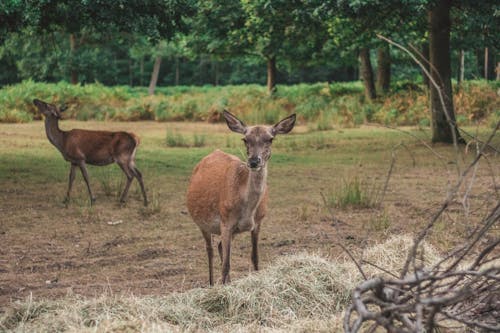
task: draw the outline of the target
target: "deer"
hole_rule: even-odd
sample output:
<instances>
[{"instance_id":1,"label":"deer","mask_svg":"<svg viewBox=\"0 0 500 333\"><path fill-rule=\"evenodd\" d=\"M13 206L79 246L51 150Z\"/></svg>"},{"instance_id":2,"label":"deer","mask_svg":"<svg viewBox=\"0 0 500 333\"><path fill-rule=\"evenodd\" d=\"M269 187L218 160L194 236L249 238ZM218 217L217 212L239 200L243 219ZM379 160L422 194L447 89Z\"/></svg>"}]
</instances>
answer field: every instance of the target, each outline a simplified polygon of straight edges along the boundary
<instances>
[{"instance_id":1,"label":"deer","mask_svg":"<svg viewBox=\"0 0 500 333\"><path fill-rule=\"evenodd\" d=\"M90 187L88 173L86 168L86 164L101 166L117 163L125 174L127 179L125 188L120 198L120 202L124 203L128 193L130 185L134 178L138 179L142 193L144 206L148 206L148 202L142 177L142 175L135 165L135 156L136 150L139 144L139 139L134 133L124 132L99 131L93 130L73 129L68 131L64 131L59 128L59 121L62 117L62 113L66 107L59 108L55 105L44 102L38 99L34 99L33 103L45 117L45 129L48 140L59 150L65 160L71 163L70 168L68 190L63 203L68 204L70 200L70 194L75 176L75 169L78 167L81 171L87 187L90 198L90 205L94 204L96 199Z\"/></svg>"},{"instance_id":2,"label":"deer","mask_svg":"<svg viewBox=\"0 0 500 333\"><path fill-rule=\"evenodd\" d=\"M212 235L220 235L218 250L222 265L222 284L230 282L230 267L231 243L234 235L250 230L252 247L251 258L254 270L259 271L258 243L260 227L267 210L268 193L267 180L267 165L271 155L271 145L276 135L289 133L295 125L296 115L292 114L272 126L259 125L255 126L248 126L228 111L224 109L223 116L229 129L244 136L242 139L246 147L247 159L245 163L237 157L217 149L202 159L193 170L186 195L188 211L192 219L200 229L205 241L208 258L209 280L210 287L214 284L213 273L213 256Z\"/></svg>"}]
</instances>

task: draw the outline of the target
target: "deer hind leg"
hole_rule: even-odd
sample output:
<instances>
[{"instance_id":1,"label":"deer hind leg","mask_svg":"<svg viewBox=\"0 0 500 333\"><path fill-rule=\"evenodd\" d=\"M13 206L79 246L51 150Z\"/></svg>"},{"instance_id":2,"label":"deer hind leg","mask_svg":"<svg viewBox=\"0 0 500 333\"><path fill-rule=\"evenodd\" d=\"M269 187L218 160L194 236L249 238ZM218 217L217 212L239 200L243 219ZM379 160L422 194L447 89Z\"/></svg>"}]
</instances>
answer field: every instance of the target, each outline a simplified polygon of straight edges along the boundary
<instances>
[{"instance_id":1,"label":"deer hind leg","mask_svg":"<svg viewBox=\"0 0 500 333\"><path fill-rule=\"evenodd\" d=\"M84 161L81 161L79 164L80 169L82 173L84 179L86 183L90 197L91 205L94 203L95 203L96 199L93 194L90 186L89 181L88 175L85 163Z\"/></svg>"},{"instance_id":2,"label":"deer hind leg","mask_svg":"<svg viewBox=\"0 0 500 333\"><path fill-rule=\"evenodd\" d=\"M127 196L132 181L134 177L134 175L130 168L128 163L124 163L121 161L117 161L117 163L125 174L127 178L127 182L125 186L125 188L120 198L120 203L124 203Z\"/></svg>"},{"instance_id":3,"label":"deer hind leg","mask_svg":"<svg viewBox=\"0 0 500 333\"><path fill-rule=\"evenodd\" d=\"M211 234L202 231L206 244L206 247L208 259L209 277L209 283L212 287L214 283L213 278L213 250L212 243Z\"/></svg>"},{"instance_id":4,"label":"deer hind leg","mask_svg":"<svg viewBox=\"0 0 500 333\"><path fill-rule=\"evenodd\" d=\"M77 166L76 164L71 163L69 176L69 180L67 193L65 198L63 202L66 204L69 203L70 199L70 194L74 180L75 176L75 170Z\"/></svg>"},{"instance_id":5,"label":"deer hind leg","mask_svg":"<svg viewBox=\"0 0 500 333\"><path fill-rule=\"evenodd\" d=\"M138 181L140 185L144 201L144 206L148 206L148 202L144 185L142 177L142 175L139 170L135 167L134 163L130 163L130 168L132 172Z\"/></svg>"},{"instance_id":6,"label":"deer hind leg","mask_svg":"<svg viewBox=\"0 0 500 333\"><path fill-rule=\"evenodd\" d=\"M218 243L218 251L221 263L221 265L223 260L222 247L222 241L221 239Z\"/></svg>"}]
</instances>

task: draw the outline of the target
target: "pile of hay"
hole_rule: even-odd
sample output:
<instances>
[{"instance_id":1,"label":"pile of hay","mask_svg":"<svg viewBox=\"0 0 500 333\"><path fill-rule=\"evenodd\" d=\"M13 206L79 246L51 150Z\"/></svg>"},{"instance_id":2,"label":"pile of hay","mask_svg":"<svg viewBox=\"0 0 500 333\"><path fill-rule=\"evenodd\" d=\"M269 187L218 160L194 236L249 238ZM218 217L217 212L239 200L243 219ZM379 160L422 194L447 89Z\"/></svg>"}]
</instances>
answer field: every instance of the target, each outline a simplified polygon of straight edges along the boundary
<instances>
[{"instance_id":1,"label":"pile of hay","mask_svg":"<svg viewBox=\"0 0 500 333\"><path fill-rule=\"evenodd\" d=\"M74 296L54 301L28 301L14 305L0 320L0 330L9 330L21 332L52 331L89 332L125 332L145 331L149 332L180 331L215 331L248 332L311 331L322 332L341 331L343 309L349 300L351 291L361 280L361 276L353 263L347 259L333 261L311 254L299 254L282 258L266 269L236 281L226 286L218 285L212 288L200 288L163 297L144 297L104 295L98 298L86 298ZM362 255L363 259L396 273L401 269L412 241L410 237L395 237L384 243L366 250ZM436 250L426 244L424 248L424 259L428 265L438 259ZM363 266L368 277L382 273L371 266Z\"/></svg>"}]
</instances>

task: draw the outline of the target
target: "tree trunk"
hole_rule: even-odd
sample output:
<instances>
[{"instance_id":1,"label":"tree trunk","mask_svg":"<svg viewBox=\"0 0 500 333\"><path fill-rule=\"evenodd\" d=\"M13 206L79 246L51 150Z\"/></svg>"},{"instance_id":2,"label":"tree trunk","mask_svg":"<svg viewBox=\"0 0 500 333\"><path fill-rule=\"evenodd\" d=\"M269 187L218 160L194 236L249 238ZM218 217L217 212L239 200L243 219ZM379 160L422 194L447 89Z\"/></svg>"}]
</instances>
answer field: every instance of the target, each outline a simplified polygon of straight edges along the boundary
<instances>
[{"instance_id":1,"label":"tree trunk","mask_svg":"<svg viewBox=\"0 0 500 333\"><path fill-rule=\"evenodd\" d=\"M422 45L422 51L421 49L422 55L422 63L425 68L428 72L430 72L429 59L429 43L425 41ZM422 69L421 73L422 72L423 83L428 90L430 87L430 82L428 77Z\"/></svg>"},{"instance_id":2,"label":"tree trunk","mask_svg":"<svg viewBox=\"0 0 500 333\"><path fill-rule=\"evenodd\" d=\"M457 84L460 89L460 87L464 80L464 61L465 55L464 50L460 50L459 53L459 61L457 74Z\"/></svg>"},{"instance_id":3,"label":"tree trunk","mask_svg":"<svg viewBox=\"0 0 500 333\"><path fill-rule=\"evenodd\" d=\"M69 36L70 48L70 76L71 84L75 85L79 83L78 78L78 73L75 62L77 45L76 44L76 38L75 36L72 32Z\"/></svg>"},{"instance_id":4,"label":"tree trunk","mask_svg":"<svg viewBox=\"0 0 500 333\"><path fill-rule=\"evenodd\" d=\"M151 77L148 93L150 94L148 95L153 95L157 84L160 68L162 59L161 56L157 56L155 59L153 70Z\"/></svg>"},{"instance_id":5,"label":"tree trunk","mask_svg":"<svg viewBox=\"0 0 500 333\"><path fill-rule=\"evenodd\" d=\"M370 59L370 52L368 48L362 48L359 53L360 63L360 73L363 80L364 85L365 89L365 95L367 99L371 101L376 98L376 92L375 88L373 71Z\"/></svg>"},{"instance_id":6,"label":"tree trunk","mask_svg":"<svg viewBox=\"0 0 500 333\"><path fill-rule=\"evenodd\" d=\"M180 81L180 69L179 58L180 57L176 56L175 61L175 85L178 86Z\"/></svg>"},{"instance_id":7,"label":"tree trunk","mask_svg":"<svg viewBox=\"0 0 500 333\"><path fill-rule=\"evenodd\" d=\"M144 86L144 57L141 57L140 62L140 85L141 87Z\"/></svg>"},{"instance_id":8,"label":"tree trunk","mask_svg":"<svg viewBox=\"0 0 500 333\"><path fill-rule=\"evenodd\" d=\"M381 92L386 93L390 90L391 70L391 62L389 44L384 44L383 46L378 48L377 53L377 87Z\"/></svg>"},{"instance_id":9,"label":"tree trunk","mask_svg":"<svg viewBox=\"0 0 500 333\"><path fill-rule=\"evenodd\" d=\"M276 57L274 56L270 56L272 57L267 58L267 88L270 95L271 95L276 92L276 71L277 73L276 64Z\"/></svg>"},{"instance_id":10,"label":"tree trunk","mask_svg":"<svg viewBox=\"0 0 500 333\"><path fill-rule=\"evenodd\" d=\"M485 47L484 52L484 79L487 80L488 80L488 55L489 51L488 47Z\"/></svg>"},{"instance_id":11,"label":"tree trunk","mask_svg":"<svg viewBox=\"0 0 500 333\"><path fill-rule=\"evenodd\" d=\"M133 84L133 64L132 59L129 58L128 61L129 80L129 84L132 88Z\"/></svg>"},{"instance_id":12,"label":"tree trunk","mask_svg":"<svg viewBox=\"0 0 500 333\"><path fill-rule=\"evenodd\" d=\"M439 85L444 101L444 108L439 96L438 90L432 84L430 88L430 100L432 123L432 142L453 143L454 133L458 142L463 142L455 125L455 118L452 95L451 74L450 43L450 30L451 26L450 15L451 0L438 0L436 6L431 9L428 16L429 24L430 64L432 69L431 74L434 81Z\"/></svg>"},{"instance_id":13,"label":"tree trunk","mask_svg":"<svg viewBox=\"0 0 500 333\"><path fill-rule=\"evenodd\" d=\"M218 86L219 84L220 78L219 67L219 63L216 59L214 62L214 70L215 82L215 86Z\"/></svg>"}]
</instances>

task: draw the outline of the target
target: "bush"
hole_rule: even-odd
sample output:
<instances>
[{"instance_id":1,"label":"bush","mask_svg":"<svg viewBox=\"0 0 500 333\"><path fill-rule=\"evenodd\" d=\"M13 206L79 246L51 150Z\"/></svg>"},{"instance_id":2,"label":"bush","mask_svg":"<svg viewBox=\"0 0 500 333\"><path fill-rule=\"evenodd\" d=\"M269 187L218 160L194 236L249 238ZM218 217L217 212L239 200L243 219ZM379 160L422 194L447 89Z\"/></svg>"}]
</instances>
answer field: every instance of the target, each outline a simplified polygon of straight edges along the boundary
<instances>
[{"instance_id":1,"label":"bush","mask_svg":"<svg viewBox=\"0 0 500 333\"><path fill-rule=\"evenodd\" d=\"M169 121L202 121L217 122L222 121L220 114L223 109L227 109L250 123L274 124L280 119L292 113L297 113L299 121L310 123L310 128L321 130L330 129L334 126L353 127L369 121L390 125L421 125L427 121L429 117L427 93L422 89L408 82L395 83L392 94L373 102L365 102L363 95L363 88L360 82L301 84L289 86L278 86L277 93L270 98L264 86L254 85L247 85L216 87L209 86L197 87L159 87L155 96L149 96L146 88L122 86L108 87L98 84L91 84L80 86L62 82L54 84L38 83L28 80L21 83L0 89L0 122L24 122L42 118L31 102L35 97L56 104L65 104L68 109L63 117L81 120L114 120L127 121L146 120ZM499 83L482 81L466 81L454 96L457 118L461 125L471 125L480 122L489 124L499 117L494 114L500 109L497 91Z\"/></svg>"}]
</instances>

